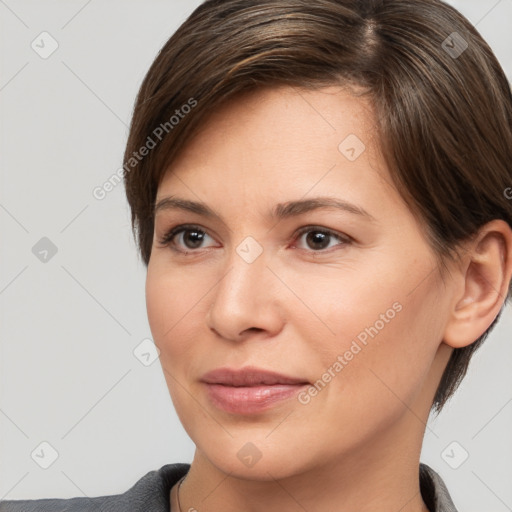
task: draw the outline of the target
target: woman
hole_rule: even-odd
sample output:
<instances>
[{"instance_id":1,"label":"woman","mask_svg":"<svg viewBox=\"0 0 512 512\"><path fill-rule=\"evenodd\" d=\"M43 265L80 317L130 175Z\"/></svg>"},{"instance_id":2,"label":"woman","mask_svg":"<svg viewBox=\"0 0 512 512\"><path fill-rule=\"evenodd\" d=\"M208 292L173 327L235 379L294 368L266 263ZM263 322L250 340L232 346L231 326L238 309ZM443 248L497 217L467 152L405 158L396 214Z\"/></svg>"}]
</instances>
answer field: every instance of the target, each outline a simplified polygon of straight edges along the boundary
<instances>
[{"instance_id":1,"label":"woman","mask_svg":"<svg viewBox=\"0 0 512 512\"><path fill-rule=\"evenodd\" d=\"M440 412L465 375L471 356L495 325L509 296L512 271L512 207L506 191L512 181L512 93L501 66L473 26L459 12L438 0L209 0L197 8L163 47L144 80L137 99L124 159L126 192L140 254L147 267L146 296L149 321L172 400L183 426L197 447L192 465L170 464L146 475L124 494L104 497L2 502L0 510L136 510L181 511L374 510L412 512L457 511L442 478L419 458L429 412Z\"/></svg>"}]
</instances>

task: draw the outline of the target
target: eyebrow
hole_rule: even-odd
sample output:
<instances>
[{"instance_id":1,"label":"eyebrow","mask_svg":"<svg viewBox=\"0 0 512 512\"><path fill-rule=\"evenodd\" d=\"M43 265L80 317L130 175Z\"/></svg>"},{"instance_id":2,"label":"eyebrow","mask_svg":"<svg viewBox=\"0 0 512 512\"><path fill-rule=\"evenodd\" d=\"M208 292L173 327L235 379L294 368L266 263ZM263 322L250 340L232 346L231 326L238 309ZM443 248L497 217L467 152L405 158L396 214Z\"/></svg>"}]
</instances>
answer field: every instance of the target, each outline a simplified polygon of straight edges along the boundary
<instances>
[{"instance_id":1,"label":"eyebrow","mask_svg":"<svg viewBox=\"0 0 512 512\"><path fill-rule=\"evenodd\" d=\"M284 219L300 215L315 210L323 208L335 208L364 218L369 221L376 222L375 217L361 207L341 199L329 197L314 197L314 198L291 201L275 205L268 215L272 219ZM177 197L171 196L160 199L156 202L153 212L155 216L160 211L177 209L194 213L223 222L221 216L205 204L203 203Z\"/></svg>"}]
</instances>

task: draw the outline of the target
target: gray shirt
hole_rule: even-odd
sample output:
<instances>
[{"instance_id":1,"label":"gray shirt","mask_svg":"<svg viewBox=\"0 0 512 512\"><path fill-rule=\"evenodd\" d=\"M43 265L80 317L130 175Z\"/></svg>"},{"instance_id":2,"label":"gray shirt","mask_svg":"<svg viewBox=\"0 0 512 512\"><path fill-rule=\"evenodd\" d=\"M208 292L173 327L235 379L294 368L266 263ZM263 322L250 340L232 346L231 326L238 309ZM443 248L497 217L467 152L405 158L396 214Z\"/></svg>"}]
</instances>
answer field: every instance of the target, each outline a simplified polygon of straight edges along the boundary
<instances>
[{"instance_id":1,"label":"gray shirt","mask_svg":"<svg viewBox=\"0 0 512 512\"><path fill-rule=\"evenodd\" d=\"M96 497L79 497L64 499L6 500L0 501L0 512L170 512L170 489L178 480L188 472L190 465L178 463L164 465L158 470L150 471L125 492L121 494ZM421 495L430 512L457 512L449 493L441 477L432 469L424 463L420 463L419 474Z\"/></svg>"}]
</instances>

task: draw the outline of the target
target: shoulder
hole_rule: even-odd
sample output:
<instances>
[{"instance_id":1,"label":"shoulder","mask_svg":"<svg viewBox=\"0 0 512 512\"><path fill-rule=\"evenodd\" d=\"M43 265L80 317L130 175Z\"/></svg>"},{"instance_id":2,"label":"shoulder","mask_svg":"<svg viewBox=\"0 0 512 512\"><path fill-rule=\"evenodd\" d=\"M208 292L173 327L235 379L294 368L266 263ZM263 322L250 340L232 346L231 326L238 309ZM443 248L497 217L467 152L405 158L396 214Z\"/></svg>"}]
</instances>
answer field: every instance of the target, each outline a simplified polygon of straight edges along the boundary
<instances>
[{"instance_id":1,"label":"shoulder","mask_svg":"<svg viewBox=\"0 0 512 512\"><path fill-rule=\"evenodd\" d=\"M422 497L430 512L458 512L455 506L445 483L439 474L426 464L424 463L420 463L420 488Z\"/></svg>"},{"instance_id":2,"label":"shoulder","mask_svg":"<svg viewBox=\"0 0 512 512\"><path fill-rule=\"evenodd\" d=\"M138 480L132 487L122 494L93 497L86 497L21 500L0 500L0 512L124 512L128 510L135 512L170 512L169 494L171 487L183 476L187 473L190 468L189 464L176 463L164 465L160 469L151 471Z\"/></svg>"}]
</instances>

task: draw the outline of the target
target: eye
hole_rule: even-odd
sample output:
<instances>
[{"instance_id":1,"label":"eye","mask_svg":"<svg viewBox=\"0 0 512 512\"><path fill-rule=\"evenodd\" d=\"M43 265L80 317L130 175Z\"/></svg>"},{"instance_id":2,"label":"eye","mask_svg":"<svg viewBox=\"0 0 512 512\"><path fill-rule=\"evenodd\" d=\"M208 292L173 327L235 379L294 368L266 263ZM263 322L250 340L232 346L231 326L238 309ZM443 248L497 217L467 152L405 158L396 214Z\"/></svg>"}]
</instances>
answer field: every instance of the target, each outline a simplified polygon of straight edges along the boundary
<instances>
[{"instance_id":1,"label":"eye","mask_svg":"<svg viewBox=\"0 0 512 512\"><path fill-rule=\"evenodd\" d=\"M179 225L167 231L158 241L164 247L169 245L174 251L185 253L193 251L195 249L202 248L201 245L205 238L210 236L198 226L194 225ZM178 243L185 247L185 250L174 247L178 244L174 241L177 237Z\"/></svg>"},{"instance_id":2,"label":"eye","mask_svg":"<svg viewBox=\"0 0 512 512\"><path fill-rule=\"evenodd\" d=\"M339 243L333 245L346 245L350 243L352 239L346 235L342 235L333 231L323 228L312 226L308 226L301 229L298 234L298 238L302 238L306 234L305 241L315 252L323 252L324 249L329 248L329 243L336 239Z\"/></svg>"},{"instance_id":3,"label":"eye","mask_svg":"<svg viewBox=\"0 0 512 512\"><path fill-rule=\"evenodd\" d=\"M185 224L176 226L168 230L164 234L158 241L162 247L168 246L174 251L186 254L193 252L196 249L206 248L202 244L206 237L212 238L206 232L196 225ZM306 226L299 230L296 239L299 239L306 235L305 240L309 247L314 252L328 252L323 250L333 246L329 242L339 241L333 245L339 245L343 246L348 244L353 240L349 237L328 229L315 226ZM297 248L304 249L302 246ZM181 248L176 247L181 245Z\"/></svg>"}]
</instances>

